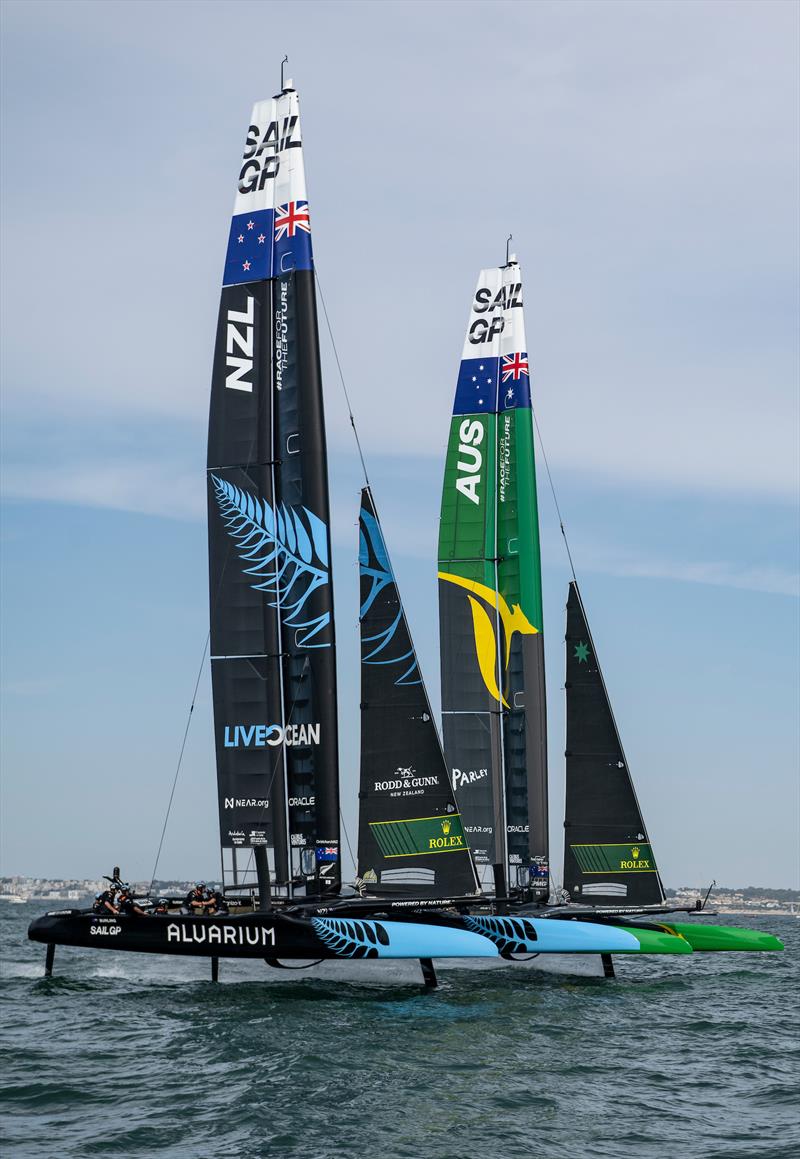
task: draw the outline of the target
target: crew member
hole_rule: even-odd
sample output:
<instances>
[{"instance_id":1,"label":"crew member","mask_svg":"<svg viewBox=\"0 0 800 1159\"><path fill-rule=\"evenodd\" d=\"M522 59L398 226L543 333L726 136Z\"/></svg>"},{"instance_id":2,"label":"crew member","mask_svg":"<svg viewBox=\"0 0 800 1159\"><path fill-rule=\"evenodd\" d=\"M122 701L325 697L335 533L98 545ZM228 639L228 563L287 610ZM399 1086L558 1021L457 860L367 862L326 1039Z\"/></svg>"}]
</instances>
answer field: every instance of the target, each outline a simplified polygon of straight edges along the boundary
<instances>
[{"instance_id":1,"label":"crew member","mask_svg":"<svg viewBox=\"0 0 800 1159\"><path fill-rule=\"evenodd\" d=\"M209 908L207 912L224 916L229 915L229 908L226 899L220 890L213 890L209 888L206 891L206 897Z\"/></svg>"},{"instance_id":2,"label":"crew member","mask_svg":"<svg viewBox=\"0 0 800 1159\"><path fill-rule=\"evenodd\" d=\"M195 914L205 914L213 903L209 901L206 895L206 888L204 882L198 882L191 891L187 894L182 907L183 912Z\"/></svg>"},{"instance_id":3,"label":"crew member","mask_svg":"<svg viewBox=\"0 0 800 1159\"><path fill-rule=\"evenodd\" d=\"M169 899L162 897L157 900L153 912L157 914L165 914L169 912Z\"/></svg>"},{"instance_id":4,"label":"crew member","mask_svg":"<svg viewBox=\"0 0 800 1159\"><path fill-rule=\"evenodd\" d=\"M134 915L145 916L150 916L149 913L137 904L127 887L123 887L120 891L118 902L118 913L130 916Z\"/></svg>"},{"instance_id":5,"label":"crew member","mask_svg":"<svg viewBox=\"0 0 800 1159\"><path fill-rule=\"evenodd\" d=\"M114 885L109 888L96 894L93 906L93 913L100 914L110 913L115 915L119 912L115 904L116 896L116 891Z\"/></svg>"}]
</instances>

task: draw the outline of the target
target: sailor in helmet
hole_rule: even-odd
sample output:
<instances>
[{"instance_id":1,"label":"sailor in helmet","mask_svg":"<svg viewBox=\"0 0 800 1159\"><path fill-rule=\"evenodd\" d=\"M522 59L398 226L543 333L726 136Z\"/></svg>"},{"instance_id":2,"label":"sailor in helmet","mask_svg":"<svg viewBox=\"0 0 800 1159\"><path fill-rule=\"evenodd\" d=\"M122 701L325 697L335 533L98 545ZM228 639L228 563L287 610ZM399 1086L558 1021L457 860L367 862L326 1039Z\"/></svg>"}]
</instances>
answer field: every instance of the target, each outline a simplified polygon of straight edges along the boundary
<instances>
[{"instance_id":1,"label":"sailor in helmet","mask_svg":"<svg viewBox=\"0 0 800 1159\"><path fill-rule=\"evenodd\" d=\"M149 912L141 907L135 900L129 886L124 886L120 889L118 903L119 908L118 913L130 916L150 916Z\"/></svg>"},{"instance_id":2,"label":"sailor in helmet","mask_svg":"<svg viewBox=\"0 0 800 1159\"><path fill-rule=\"evenodd\" d=\"M206 895L206 886L205 882L197 882L192 890L187 894L182 907L182 912L194 914L205 914L212 903L210 903Z\"/></svg>"},{"instance_id":3,"label":"sailor in helmet","mask_svg":"<svg viewBox=\"0 0 800 1159\"><path fill-rule=\"evenodd\" d=\"M109 888L96 894L93 905L93 912L96 914L109 914L116 915L119 911L116 905L116 887L112 884Z\"/></svg>"}]
</instances>

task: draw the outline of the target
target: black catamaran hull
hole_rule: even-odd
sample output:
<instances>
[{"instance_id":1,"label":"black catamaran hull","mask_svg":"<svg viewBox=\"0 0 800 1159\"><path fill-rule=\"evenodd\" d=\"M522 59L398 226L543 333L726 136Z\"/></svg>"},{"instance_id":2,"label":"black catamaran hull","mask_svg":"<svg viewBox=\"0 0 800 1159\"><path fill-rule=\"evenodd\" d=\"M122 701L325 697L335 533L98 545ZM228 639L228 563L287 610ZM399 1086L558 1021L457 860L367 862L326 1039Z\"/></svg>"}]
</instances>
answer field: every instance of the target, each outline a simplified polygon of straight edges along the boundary
<instances>
[{"instance_id":1,"label":"black catamaran hull","mask_svg":"<svg viewBox=\"0 0 800 1159\"><path fill-rule=\"evenodd\" d=\"M259 912L227 917L202 917L189 915L103 916L79 911L54 911L32 922L28 938L45 944L191 956L293 960L439 958L514 959L540 953L581 954L640 952L639 942L629 933L610 926L516 915L508 916L415 912L367 917L293 915Z\"/></svg>"}]
</instances>

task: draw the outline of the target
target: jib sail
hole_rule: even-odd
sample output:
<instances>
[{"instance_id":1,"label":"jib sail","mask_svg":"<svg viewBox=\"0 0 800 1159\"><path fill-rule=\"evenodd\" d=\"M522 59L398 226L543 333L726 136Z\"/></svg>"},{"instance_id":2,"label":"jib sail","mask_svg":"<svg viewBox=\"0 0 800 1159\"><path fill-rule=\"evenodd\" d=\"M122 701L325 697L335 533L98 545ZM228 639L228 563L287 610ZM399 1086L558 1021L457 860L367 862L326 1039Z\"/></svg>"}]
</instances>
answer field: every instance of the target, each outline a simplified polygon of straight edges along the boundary
<instances>
[{"instance_id":1,"label":"jib sail","mask_svg":"<svg viewBox=\"0 0 800 1159\"><path fill-rule=\"evenodd\" d=\"M370 489L363 488L359 525L361 672L361 758L358 860L360 876L371 893L402 893L420 896L447 897L476 893L478 883L432 713Z\"/></svg>"},{"instance_id":2,"label":"jib sail","mask_svg":"<svg viewBox=\"0 0 800 1159\"><path fill-rule=\"evenodd\" d=\"M665 900L662 885L629 771L577 585L572 582L568 595L566 642L566 693L567 715L565 841L564 886L575 901L605 906L659 904Z\"/></svg>"},{"instance_id":3,"label":"jib sail","mask_svg":"<svg viewBox=\"0 0 800 1159\"><path fill-rule=\"evenodd\" d=\"M458 377L445 468L438 553L444 749L456 794L483 884L491 881L491 866L498 863L510 868L511 884L530 885L535 899L546 899L549 891L547 811L546 720L539 537L534 461L529 367L524 329L521 270L513 257L505 267L481 271L474 298Z\"/></svg>"},{"instance_id":4,"label":"jib sail","mask_svg":"<svg viewBox=\"0 0 800 1159\"><path fill-rule=\"evenodd\" d=\"M309 208L306 192L297 95L289 83L277 97L256 104L247 132L227 250L214 358L208 445L208 495L212 671L221 839L227 881L249 882L258 863L262 880L266 860L281 893L289 882L305 881L309 888L336 888L339 880L339 818L336 686L327 468Z\"/></svg>"}]
</instances>

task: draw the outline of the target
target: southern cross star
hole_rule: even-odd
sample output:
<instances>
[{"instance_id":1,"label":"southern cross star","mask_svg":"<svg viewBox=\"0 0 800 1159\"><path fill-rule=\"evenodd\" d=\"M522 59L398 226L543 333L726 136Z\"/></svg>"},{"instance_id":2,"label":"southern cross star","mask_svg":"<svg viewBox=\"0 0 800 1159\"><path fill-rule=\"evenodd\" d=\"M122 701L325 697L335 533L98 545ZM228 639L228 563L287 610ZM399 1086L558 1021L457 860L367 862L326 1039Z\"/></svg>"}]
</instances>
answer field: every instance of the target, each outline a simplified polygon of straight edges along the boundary
<instances>
[{"instance_id":1,"label":"southern cross star","mask_svg":"<svg viewBox=\"0 0 800 1159\"><path fill-rule=\"evenodd\" d=\"M588 655L590 654L590 650L588 644L582 641L576 645L574 655L580 664L581 663L588 662Z\"/></svg>"}]
</instances>

